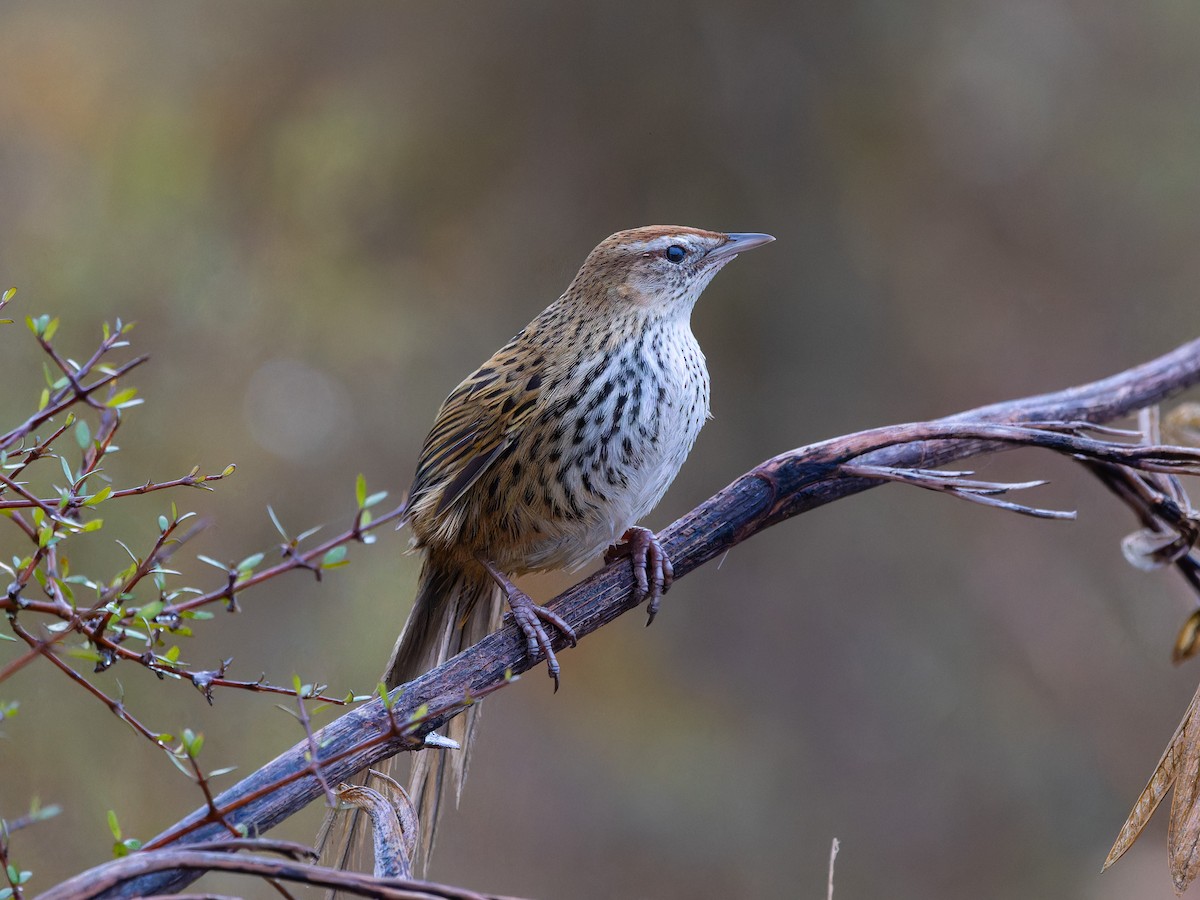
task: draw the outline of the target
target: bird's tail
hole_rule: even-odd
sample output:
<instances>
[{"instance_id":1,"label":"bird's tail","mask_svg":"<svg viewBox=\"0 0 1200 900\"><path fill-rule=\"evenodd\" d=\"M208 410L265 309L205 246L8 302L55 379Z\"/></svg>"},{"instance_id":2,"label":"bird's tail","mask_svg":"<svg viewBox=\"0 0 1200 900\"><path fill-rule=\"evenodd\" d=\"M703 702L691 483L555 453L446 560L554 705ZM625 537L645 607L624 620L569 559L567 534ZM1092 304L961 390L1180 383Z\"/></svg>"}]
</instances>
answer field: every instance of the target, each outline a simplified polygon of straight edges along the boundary
<instances>
[{"instance_id":1,"label":"bird's tail","mask_svg":"<svg viewBox=\"0 0 1200 900\"><path fill-rule=\"evenodd\" d=\"M382 677L389 690L416 678L474 644L499 627L504 595L482 566L466 566L430 550L426 556L419 579L416 600ZM413 759L407 788L420 824L420 837L413 862L413 872L422 873L433 849L437 825L443 802L452 796L456 804L466 776L468 758L480 709L477 703L446 723L445 736L460 744L458 750L429 749L407 755ZM371 869L372 825L366 814L357 809L340 813L329 811L317 842L326 864L340 868ZM400 755L381 762L380 767L389 774L399 767ZM355 783L366 784L366 772L354 778Z\"/></svg>"}]
</instances>

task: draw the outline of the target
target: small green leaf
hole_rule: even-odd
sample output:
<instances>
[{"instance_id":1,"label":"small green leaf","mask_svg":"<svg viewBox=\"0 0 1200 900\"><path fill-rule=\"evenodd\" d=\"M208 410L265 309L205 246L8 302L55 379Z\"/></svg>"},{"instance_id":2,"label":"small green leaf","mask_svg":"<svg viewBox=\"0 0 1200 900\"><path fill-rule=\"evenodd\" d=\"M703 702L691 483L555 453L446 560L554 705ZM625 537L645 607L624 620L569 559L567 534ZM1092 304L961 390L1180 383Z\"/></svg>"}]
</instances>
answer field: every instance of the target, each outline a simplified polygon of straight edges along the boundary
<instances>
[{"instance_id":1,"label":"small green leaf","mask_svg":"<svg viewBox=\"0 0 1200 900\"><path fill-rule=\"evenodd\" d=\"M321 564L322 568L335 568L346 564L347 550L344 544L330 549L323 557Z\"/></svg>"},{"instance_id":2,"label":"small green leaf","mask_svg":"<svg viewBox=\"0 0 1200 900\"><path fill-rule=\"evenodd\" d=\"M81 531L84 532L91 532L99 530L103 527L103 519L92 519L83 525Z\"/></svg>"},{"instance_id":3,"label":"small green leaf","mask_svg":"<svg viewBox=\"0 0 1200 900\"><path fill-rule=\"evenodd\" d=\"M169 527L169 521L165 515L159 515L158 520L158 525L161 533L165 533Z\"/></svg>"},{"instance_id":4,"label":"small green leaf","mask_svg":"<svg viewBox=\"0 0 1200 900\"><path fill-rule=\"evenodd\" d=\"M190 729L185 728L183 732L182 741L183 747L190 757L195 757L199 755L203 746L204 740L203 734L194 732Z\"/></svg>"},{"instance_id":5,"label":"small green leaf","mask_svg":"<svg viewBox=\"0 0 1200 900\"><path fill-rule=\"evenodd\" d=\"M87 449L91 443L91 437L90 428L86 420L81 419L76 423L75 430L75 438L78 445L81 449Z\"/></svg>"},{"instance_id":6,"label":"small green leaf","mask_svg":"<svg viewBox=\"0 0 1200 900\"><path fill-rule=\"evenodd\" d=\"M41 806L39 799L35 797L30 804L28 815L34 821L43 821L48 820L57 816L62 813L62 807L56 804L52 804L45 807Z\"/></svg>"},{"instance_id":7,"label":"small green leaf","mask_svg":"<svg viewBox=\"0 0 1200 900\"><path fill-rule=\"evenodd\" d=\"M109 828L115 841L121 841L122 834L117 816L114 810L110 809L107 813L107 819Z\"/></svg>"},{"instance_id":8,"label":"small green leaf","mask_svg":"<svg viewBox=\"0 0 1200 900\"><path fill-rule=\"evenodd\" d=\"M136 616L149 624L161 613L164 607L164 603L160 600L155 600L137 609Z\"/></svg>"},{"instance_id":9,"label":"small green leaf","mask_svg":"<svg viewBox=\"0 0 1200 900\"><path fill-rule=\"evenodd\" d=\"M306 530L296 537L294 543L297 544L301 543L321 530L325 526L321 525L318 525Z\"/></svg>"},{"instance_id":10,"label":"small green leaf","mask_svg":"<svg viewBox=\"0 0 1200 900\"><path fill-rule=\"evenodd\" d=\"M222 472L222 477L227 477L233 474L236 469L236 464L228 464Z\"/></svg>"},{"instance_id":11,"label":"small green leaf","mask_svg":"<svg viewBox=\"0 0 1200 900\"><path fill-rule=\"evenodd\" d=\"M268 514L280 535L284 538L285 541L290 541L290 538L286 531L280 522L272 506L268 504L267 508Z\"/></svg>"},{"instance_id":12,"label":"small green leaf","mask_svg":"<svg viewBox=\"0 0 1200 900\"><path fill-rule=\"evenodd\" d=\"M55 317L48 322L43 330L43 339L47 341L51 341L59 326L60 322L58 317Z\"/></svg>"},{"instance_id":13,"label":"small green leaf","mask_svg":"<svg viewBox=\"0 0 1200 900\"><path fill-rule=\"evenodd\" d=\"M237 571L245 573L251 572L264 560L264 553L256 553L242 560L236 567Z\"/></svg>"},{"instance_id":14,"label":"small green leaf","mask_svg":"<svg viewBox=\"0 0 1200 900\"><path fill-rule=\"evenodd\" d=\"M137 392L137 388L128 388L116 393L105 402L105 406L112 408L119 408L130 403L136 396Z\"/></svg>"},{"instance_id":15,"label":"small green leaf","mask_svg":"<svg viewBox=\"0 0 1200 900\"><path fill-rule=\"evenodd\" d=\"M112 494L112 490L111 486L107 485L100 490L85 500L83 505L90 507L98 505L108 498Z\"/></svg>"},{"instance_id":16,"label":"small green leaf","mask_svg":"<svg viewBox=\"0 0 1200 900\"><path fill-rule=\"evenodd\" d=\"M364 475L360 473L357 477L356 482L356 500L359 508L364 507L367 496L367 483Z\"/></svg>"},{"instance_id":17,"label":"small green leaf","mask_svg":"<svg viewBox=\"0 0 1200 900\"><path fill-rule=\"evenodd\" d=\"M381 491L368 496L365 501L360 505L364 508L368 508L382 502L388 495L388 491Z\"/></svg>"},{"instance_id":18,"label":"small green leaf","mask_svg":"<svg viewBox=\"0 0 1200 900\"><path fill-rule=\"evenodd\" d=\"M200 561L220 569L225 572L230 571L227 565L207 556L197 554L197 559Z\"/></svg>"},{"instance_id":19,"label":"small green leaf","mask_svg":"<svg viewBox=\"0 0 1200 900\"><path fill-rule=\"evenodd\" d=\"M47 522L44 526L38 529L38 546L40 550L50 546L55 536L53 527L51 523Z\"/></svg>"},{"instance_id":20,"label":"small green leaf","mask_svg":"<svg viewBox=\"0 0 1200 900\"><path fill-rule=\"evenodd\" d=\"M168 751L168 758L176 767L179 771L191 779L193 774L185 762L186 755L181 757L182 751Z\"/></svg>"},{"instance_id":21,"label":"small green leaf","mask_svg":"<svg viewBox=\"0 0 1200 900\"><path fill-rule=\"evenodd\" d=\"M41 393L37 410L40 412L46 408L49 402L49 388L44 388Z\"/></svg>"}]
</instances>

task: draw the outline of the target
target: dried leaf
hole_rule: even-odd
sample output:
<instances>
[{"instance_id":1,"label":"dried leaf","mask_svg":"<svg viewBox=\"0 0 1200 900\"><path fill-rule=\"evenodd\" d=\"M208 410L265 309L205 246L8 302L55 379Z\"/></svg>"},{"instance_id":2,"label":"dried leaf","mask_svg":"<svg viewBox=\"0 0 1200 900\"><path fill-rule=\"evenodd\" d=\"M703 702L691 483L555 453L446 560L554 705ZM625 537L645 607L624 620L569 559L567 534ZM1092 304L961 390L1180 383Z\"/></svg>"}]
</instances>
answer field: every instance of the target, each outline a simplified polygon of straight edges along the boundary
<instances>
[{"instance_id":1,"label":"dried leaf","mask_svg":"<svg viewBox=\"0 0 1200 900\"><path fill-rule=\"evenodd\" d=\"M1170 788L1175 786L1168 835L1168 845L1172 877L1177 890L1182 892L1200 873L1200 809L1196 806L1200 795L1200 716L1196 713L1200 702L1200 688L1198 688L1148 783L1139 796L1104 863L1103 869L1107 869L1121 857L1138 838Z\"/></svg>"},{"instance_id":2,"label":"dried leaf","mask_svg":"<svg viewBox=\"0 0 1200 900\"><path fill-rule=\"evenodd\" d=\"M1149 781L1137 799L1102 867L1102 871L1117 861L1135 842L1174 783L1176 778L1182 751L1180 743L1184 728L1191 720L1200 694L1198 690L1156 767Z\"/></svg>"},{"instance_id":3,"label":"dried leaf","mask_svg":"<svg viewBox=\"0 0 1200 900\"><path fill-rule=\"evenodd\" d=\"M1172 655L1172 662L1179 663L1190 658L1200 649L1200 608L1189 616L1177 635Z\"/></svg>"},{"instance_id":4,"label":"dried leaf","mask_svg":"<svg viewBox=\"0 0 1200 900\"><path fill-rule=\"evenodd\" d=\"M1190 541L1173 531L1165 532L1147 528L1132 533L1123 538L1121 544L1122 552L1129 563L1135 567L1144 571L1151 571L1173 563L1191 550Z\"/></svg>"},{"instance_id":5,"label":"dried leaf","mask_svg":"<svg viewBox=\"0 0 1200 900\"><path fill-rule=\"evenodd\" d=\"M1200 798L1200 716L1195 713L1197 698L1193 698L1188 714L1181 726L1179 739L1175 743L1177 754L1175 788L1168 831L1168 847L1171 874L1176 890L1183 892L1200 873L1200 813L1196 803Z\"/></svg>"}]
</instances>

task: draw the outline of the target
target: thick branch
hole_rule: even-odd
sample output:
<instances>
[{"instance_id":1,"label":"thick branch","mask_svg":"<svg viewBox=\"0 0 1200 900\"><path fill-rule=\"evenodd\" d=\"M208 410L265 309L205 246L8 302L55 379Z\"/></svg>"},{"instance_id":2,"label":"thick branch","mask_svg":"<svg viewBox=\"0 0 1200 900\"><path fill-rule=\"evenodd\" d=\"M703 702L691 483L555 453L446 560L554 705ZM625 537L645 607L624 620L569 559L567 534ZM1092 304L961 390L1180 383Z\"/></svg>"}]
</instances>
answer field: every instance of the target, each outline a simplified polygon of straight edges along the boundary
<instances>
[{"instance_id":1,"label":"thick branch","mask_svg":"<svg viewBox=\"0 0 1200 900\"><path fill-rule=\"evenodd\" d=\"M1090 384L1058 392L983 407L926 424L877 429L830 440L782 454L754 468L659 534L674 564L677 579L762 530L788 518L883 483L880 479L845 476L837 467L851 460L862 467L927 468L1012 446L1015 433L1032 430L989 427L997 423L1105 422L1137 410L1200 382L1200 343L1198 339L1146 364ZM403 720L423 706L450 711L423 719L417 734L436 728L461 707L463 698L493 689L531 666L520 631L511 624L403 688L392 712ZM229 823L245 825L251 834L266 831L320 796L323 789L314 777L294 778L307 767L310 745L306 739L215 799ZM573 587L548 604L583 637L636 606L629 566L611 565ZM316 735L326 759L388 731L387 714L378 700L340 717ZM326 779L333 784L401 749L399 738L354 751L326 767ZM222 826L206 820L207 809L200 809L155 839L154 846L209 840L222 833ZM160 873L121 885L106 896L132 896L180 888L198 876L192 872ZM1073 454L1085 439L1042 431L1041 436L1061 438L1061 447L1040 437L1036 444ZM276 791L269 788L286 777L292 780Z\"/></svg>"},{"instance_id":2,"label":"thick branch","mask_svg":"<svg viewBox=\"0 0 1200 900\"><path fill-rule=\"evenodd\" d=\"M393 900L503 900L496 897L424 881L380 878L288 860L278 860L261 856L240 856L225 852L179 848L130 855L78 875L40 895L39 900L86 900L103 895L105 890L139 876L149 879L148 873L182 871L196 878L208 871L223 871L270 879L277 879L328 888L348 894Z\"/></svg>"}]
</instances>

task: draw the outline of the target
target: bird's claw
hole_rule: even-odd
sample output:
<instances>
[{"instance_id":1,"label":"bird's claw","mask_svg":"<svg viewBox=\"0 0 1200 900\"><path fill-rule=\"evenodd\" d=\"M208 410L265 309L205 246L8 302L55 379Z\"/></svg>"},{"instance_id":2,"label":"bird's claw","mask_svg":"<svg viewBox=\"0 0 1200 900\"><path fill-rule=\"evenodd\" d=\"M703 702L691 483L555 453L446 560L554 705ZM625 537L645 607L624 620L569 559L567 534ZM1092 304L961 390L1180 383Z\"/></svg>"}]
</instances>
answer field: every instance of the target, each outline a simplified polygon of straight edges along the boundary
<instances>
[{"instance_id":1,"label":"bird's claw","mask_svg":"<svg viewBox=\"0 0 1200 900\"><path fill-rule=\"evenodd\" d=\"M481 554L476 557L493 579L504 591L514 620L521 629L526 639L526 651L531 661L543 654L547 661L549 675L554 680L556 692L559 687L560 666L552 646L552 641L543 624L550 624L561 633L571 648L577 645L577 635L574 629L560 616L547 608L537 604L490 561Z\"/></svg>"},{"instance_id":2,"label":"bird's claw","mask_svg":"<svg viewBox=\"0 0 1200 900\"><path fill-rule=\"evenodd\" d=\"M659 611L662 597L673 583L674 573L672 564L661 543L652 530L633 525L623 534L621 542L609 548L604 555L604 561L608 563L624 558L629 558L632 568L639 601L649 597L647 625L651 624Z\"/></svg>"},{"instance_id":3,"label":"bird's claw","mask_svg":"<svg viewBox=\"0 0 1200 900\"><path fill-rule=\"evenodd\" d=\"M571 647L576 646L577 636L573 628L560 616L547 608L534 603L528 595L518 589L508 593L508 600L513 618L526 637L526 652L531 659L536 659L541 655L546 658L549 675L554 680L556 692L559 687L559 676L561 669L553 649L551 639L543 623L551 625L561 633Z\"/></svg>"}]
</instances>

